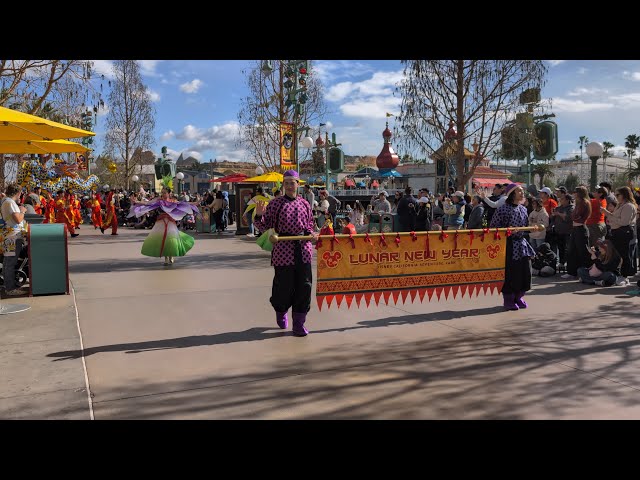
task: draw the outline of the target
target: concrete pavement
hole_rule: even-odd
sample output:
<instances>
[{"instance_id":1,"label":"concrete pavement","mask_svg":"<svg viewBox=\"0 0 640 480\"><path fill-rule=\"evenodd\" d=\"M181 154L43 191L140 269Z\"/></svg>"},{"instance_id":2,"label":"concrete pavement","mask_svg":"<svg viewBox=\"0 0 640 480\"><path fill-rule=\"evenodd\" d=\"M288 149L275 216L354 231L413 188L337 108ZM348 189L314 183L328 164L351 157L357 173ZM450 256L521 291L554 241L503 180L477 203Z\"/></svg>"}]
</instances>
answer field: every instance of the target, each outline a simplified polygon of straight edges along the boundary
<instances>
[{"instance_id":1,"label":"concrete pavement","mask_svg":"<svg viewBox=\"0 0 640 480\"><path fill-rule=\"evenodd\" d=\"M311 334L301 339L277 328L269 301L272 277L268 254L243 235L196 235L195 248L169 268L161 260L141 256L140 247L148 232L123 228L116 238L84 227L70 243L70 265L95 419L515 419L640 418L640 350L638 297L626 295L627 287L596 288L559 279L539 279L527 298L530 308L519 312L503 312L500 296L465 297L440 301L361 308L332 307L318 312L314 297L308 323ZM34 305L31 311L0 317L0 418L90 418L73 296L56 296L14 300Z\"/></svg>"}]
</instances>

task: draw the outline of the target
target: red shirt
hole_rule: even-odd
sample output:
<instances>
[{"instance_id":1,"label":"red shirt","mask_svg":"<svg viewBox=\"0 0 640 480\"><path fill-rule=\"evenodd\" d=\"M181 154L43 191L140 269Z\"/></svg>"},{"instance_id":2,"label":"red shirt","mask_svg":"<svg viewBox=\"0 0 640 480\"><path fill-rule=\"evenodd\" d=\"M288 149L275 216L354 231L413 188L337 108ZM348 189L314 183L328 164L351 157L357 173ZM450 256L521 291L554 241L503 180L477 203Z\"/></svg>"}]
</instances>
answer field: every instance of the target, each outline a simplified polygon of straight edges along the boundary
<instances>
[{"instance_id":1,"label":"red shirt","mask_svg":"<svg viewBox=\"0 0 640 480\"><path fill-rule=\"evenodd\" d=\"M549 198L542 204L550 217L552 212L558 205L558 204L554 199L550 198Z\"/></svg>"},{"instance_id":2,"label":"red shirt","mask_svg":"<svg viewBox=\"0 0 640 480\"><path fill-rule=\"evenodd\" d=\"M343 229L341 233L344 234L353 234L353 235L357 234L355 227L352 223L348 223Z\"/></svg>"},{"instance_id":3,"label":"red shirt","mask_svg":"<svg viewBox=\"0 0 640 480\"><path fill-rule=\"evenodd\" d=\"M604 223L605 219L604 214L600 212L600 207L606 208L606 203L607 203L606 199L593 198L595 199L590 199L591 204L591 208L592 208L590 217L585 222L587 225Z\"/></svg>"}]
</instances>

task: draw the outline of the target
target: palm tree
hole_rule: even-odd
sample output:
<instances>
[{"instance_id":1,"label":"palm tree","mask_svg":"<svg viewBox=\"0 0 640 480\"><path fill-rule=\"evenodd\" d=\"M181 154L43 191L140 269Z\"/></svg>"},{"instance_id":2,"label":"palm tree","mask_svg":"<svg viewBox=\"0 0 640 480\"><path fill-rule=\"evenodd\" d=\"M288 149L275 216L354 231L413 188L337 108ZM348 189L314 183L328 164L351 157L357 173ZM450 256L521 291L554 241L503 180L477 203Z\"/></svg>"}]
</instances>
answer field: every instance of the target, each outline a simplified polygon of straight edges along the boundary
<instances>
[{"instance_id":1,"label":"palm tree","mask_svg":"<svg viewBox=\"0 0 640 480\"><path fill-rule=\"evenodd\" d=\"M625 177L630 181L632 181L637 178L640 177L640 158L637 158L632 166L630 165L628 169L624 172Z\"/></svg>"},{"instance_id":2,"label":"palm tree","mask_svg":"<svg viewBox=\"0 0 640 480\"><path fill-rule=\"evenodd\" d=\"M582 161L583 157L583 149L584 147L589 141L588 137L584 136L580 136L579 139L580 150L581 152L580 157L580 161Z\"/></svg>"},{"instance_id":3,"label":"palm tree","mask_svg":"<svg viewBox=\"0 0 640 480\"><path fill-rule=\"evenodd\" d=\"M635 134L630 134L625 139L625 146L627 155L629 158L629 164L628 169L631 170L631 165L633 161L633 157L636 153L636 149L640 146L640 137Z\"/></svg>"},{"instance_id":4,"label":"palm tree","mask_svg":"<svg viewBox=\"0 0 640 480\"><path fill-rule=\"evenodd\" d=\"M540 181L540 189L544 188L544 177L549 177L551 178L555 176L553 169L548 163L538 163L533 165L531 172L534 176L538 174Z\"/></svg>"},{"instance_id":5,"label":"palm tree","mask_svg":"<svg viewBox=\"0 0 640 480\"><path fill-rule=\"evenodd\" d=\"M607 178L606 173L606 159L610 156L609 152L610 148L611 150L614 146L615 145L607 141L603 141L603 152L602 156L603 160L603 178L605 182Z\"/></svg>"}]
</instances>

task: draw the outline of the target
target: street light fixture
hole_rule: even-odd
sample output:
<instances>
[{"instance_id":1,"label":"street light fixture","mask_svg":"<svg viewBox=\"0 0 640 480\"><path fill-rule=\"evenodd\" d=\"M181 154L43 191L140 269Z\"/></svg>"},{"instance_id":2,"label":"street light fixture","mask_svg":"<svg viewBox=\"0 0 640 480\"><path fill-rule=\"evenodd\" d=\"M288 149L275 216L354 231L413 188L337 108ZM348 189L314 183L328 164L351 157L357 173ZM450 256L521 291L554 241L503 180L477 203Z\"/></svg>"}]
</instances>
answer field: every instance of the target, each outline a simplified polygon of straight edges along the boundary
<instances>
[{"instance_id":1,"label":"street light fixture","mask_svg":"<svg viewBox=\"0 0 640 480\"><path fill-rule=\"evenodd\" d=\"M176 180L177 178L179 182L178 187L178 193L182 193L182 181L184 178L184 173L182 172L178 172L176 175Z\"/></svg>"},{"instance_id":2,"label":"street light fixture","mask_svg":"<svg viewBox=\"0 0 640 480\"><path fill-rule=\"evenodd\" d=\"M591 175L589 183L591 191L595 191L596 186L597 182L597 161L602 155L604 150L603 145L598 142L590 142L586 147L586 152L591 161Z\"/></svg>"},{"instance_id":3,"label":"street light fixture","mask_svg":"<svg viewBox=\"0 0 640 480\"><path fill-rule=\"evenodd\" d=\"M261 166L257 166L255 170L256 175L259 175L257 176L264 174L264 170Z\"/></svg>"}]
</instances>

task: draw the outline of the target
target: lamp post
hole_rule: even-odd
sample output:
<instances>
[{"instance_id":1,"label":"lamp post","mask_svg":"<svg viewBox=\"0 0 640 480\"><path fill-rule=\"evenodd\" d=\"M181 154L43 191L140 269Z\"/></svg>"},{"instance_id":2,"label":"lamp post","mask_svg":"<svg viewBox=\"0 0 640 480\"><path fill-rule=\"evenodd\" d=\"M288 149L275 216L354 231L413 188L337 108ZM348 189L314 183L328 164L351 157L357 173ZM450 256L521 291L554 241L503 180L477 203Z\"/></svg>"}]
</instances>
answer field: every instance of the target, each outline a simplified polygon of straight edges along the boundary
<instances>
[{"instance_id":1,"label":"lamp post","mask_svg":"<svg viewBox=\"0 0 640 480\"><path fill-rule=\"evenodd\" d=\"M176 174L176 178L178 181L178 194L182 193L182 181L184 178L184 174L183 172L179 172Z\"/></svg>"},{"instance_id":2,"label":"lamp post","mask_svg":"<svg viewBox=\"0 0 640 480\"><path fill-rule=\"evenodd\" d=\"M591 192L595 190L597 182L597 161L602 155L604 150L602 145L598 142L590 142L586 147L586 152L591 161L591 174L589 183Z\"/></svg>"}]
</instances>

